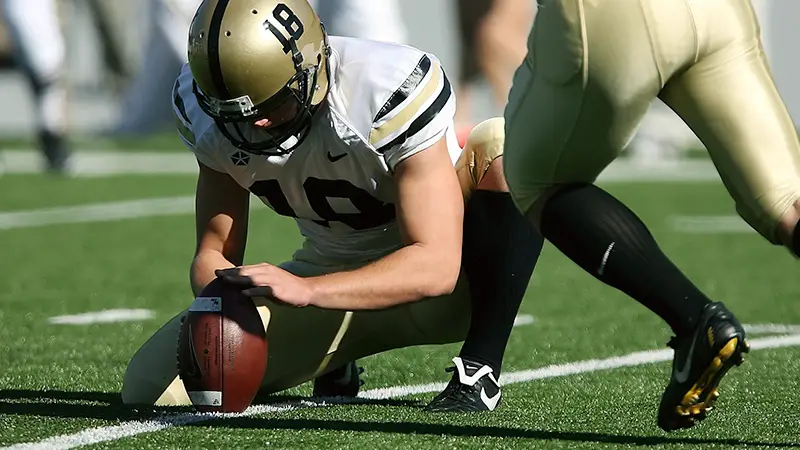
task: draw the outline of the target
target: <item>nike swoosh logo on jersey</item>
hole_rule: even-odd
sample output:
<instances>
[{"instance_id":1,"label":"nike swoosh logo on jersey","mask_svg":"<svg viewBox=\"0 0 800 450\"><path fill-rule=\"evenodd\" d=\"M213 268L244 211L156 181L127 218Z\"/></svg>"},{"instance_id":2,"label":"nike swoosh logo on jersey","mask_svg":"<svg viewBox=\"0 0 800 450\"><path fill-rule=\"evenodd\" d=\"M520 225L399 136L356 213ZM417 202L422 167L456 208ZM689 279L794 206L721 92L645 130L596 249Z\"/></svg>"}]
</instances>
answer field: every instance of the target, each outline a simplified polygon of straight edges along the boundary
<instances>
[{"instance_id":1,"label":"nike swoosh logo on jersey","mask_svg":"<svg viewBox=\"0 0 800 450\"><path fill-rule=\"evenodd\" d=\"M501 391L498 390L494 397L489 398L484 387L482 388L480 393L481 399L486 406L487 406L490 411L493 411L496 407L500 399L501 395Z\"/></svg>"},{"instance_id":2,"label":"nike swoosh logo on jersey","mask_svg":"<svg viewBox=\"0 0 800 450\"><path fill-rule=\"evenodd\" d=\"M330 162L336 162L347 156L347 153L345 153L338 155L334 156L329 152L327 152L327 157Z\"/></svg>"},{"instance_id":3,"label":"nike swoosh logo on jersey","mask_svg":"<svg viewBox=\"0 0 800 450\"><path fill-rule=\"evenodd\" d=\"M692 343L687 354L686 359L684 362L682 370L674 370L674 376L676 380L680 383L685 383L688 379L691 369L692 362L691 360L694 350L695 345L697 341L698 334L702 328L698 327L695 332L692 338Z\"/></svg>"}]
</instances>

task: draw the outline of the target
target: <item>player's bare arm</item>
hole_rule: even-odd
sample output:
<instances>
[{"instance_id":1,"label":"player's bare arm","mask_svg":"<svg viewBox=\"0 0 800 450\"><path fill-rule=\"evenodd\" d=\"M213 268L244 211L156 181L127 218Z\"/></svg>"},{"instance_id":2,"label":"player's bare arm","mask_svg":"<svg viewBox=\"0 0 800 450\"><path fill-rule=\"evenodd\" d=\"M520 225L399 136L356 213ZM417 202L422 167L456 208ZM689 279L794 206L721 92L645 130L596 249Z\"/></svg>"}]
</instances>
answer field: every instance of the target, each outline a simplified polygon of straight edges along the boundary
<instances>
[{"instance_id":1,"label":"player's bare arm","mask_svg":"<svg viewBox=\"0 0 800 450\"><path fill-rule=\"evenodd\" d=\"M398 191L397 214L403 235L404 247L380 259L357 270L334 273L320 277L300 278L270 264L261 264L217 272L220 276L230 282L254 285L246 294L254 296L270 296L278 300L298 306L316 306L321 308L350 310L381 309L404 303L451 293L455 287L460 270L463 214L462 194L449 156L444 137L431 147L407 159L398 165L395 176Z\"/></svg>"},{"instance_id":2,"label":"player's bare arm","mask_svg":"<svg viewBox=\"0 0 800 450\"><path fill-rule=\"evenodd\" d=\"M197 244L194 258L191 265L190 275L193 292L197 295L202 289L216 277L215 270L237 266L243 263L247 232L249 209L249 193L239 185L227 174L216 171L199 162L199 172L196 191L196 234Z\"/></svg>"}]
</instances>

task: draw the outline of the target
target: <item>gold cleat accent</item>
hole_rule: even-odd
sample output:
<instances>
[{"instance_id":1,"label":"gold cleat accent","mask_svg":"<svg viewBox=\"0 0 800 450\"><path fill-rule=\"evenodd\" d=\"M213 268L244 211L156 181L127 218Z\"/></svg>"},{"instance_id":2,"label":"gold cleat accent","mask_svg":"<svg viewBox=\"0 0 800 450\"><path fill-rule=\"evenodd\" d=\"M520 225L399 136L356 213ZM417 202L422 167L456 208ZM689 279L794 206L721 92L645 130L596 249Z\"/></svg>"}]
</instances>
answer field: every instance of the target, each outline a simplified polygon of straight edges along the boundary
<instances>
[{"instance_id":1,"label":"gold cleat accent","mask_svg":"<svg viewBox=\"0 0 800 450\"><path fill-rule=\"evenodd\" d=\"M739 342L739 338L733 338L721 349L717 356L712 361L708 369L702 374L698 380L685 395L681 404L685 409L689 409L689 414L694 415L699 415L701 409L712 406L719 396L719 391L715 388L705 397L705 401L701 402L701 396L706 389L713 381L728 360L735 354Z\"/></svg>"},{"instance_id":2,"label":"gold cleat accent","mask_svg":"<svg viewBox=\"0 0 800 450\"><path fill-rule=\"evenodd\" d=\"M705 404L711 409L716 401L720 396L720 393L716 389L711 392L708 395L705 400Z\"/></svg>"},{"instance_id":3,"label":"gold cleat accent","mask_svg":"<svg viewBox=\"0 0 800 450\"><path fill-rule=\"evenodd\" d=\"M721 366L722 362L723 362L728 360L733 354L736 350L738 346L739 338L733 338L721 349L717 358L713 361L719 361ZM720 362L720 357L722 359Z\"/></svg>"}]
</instances>

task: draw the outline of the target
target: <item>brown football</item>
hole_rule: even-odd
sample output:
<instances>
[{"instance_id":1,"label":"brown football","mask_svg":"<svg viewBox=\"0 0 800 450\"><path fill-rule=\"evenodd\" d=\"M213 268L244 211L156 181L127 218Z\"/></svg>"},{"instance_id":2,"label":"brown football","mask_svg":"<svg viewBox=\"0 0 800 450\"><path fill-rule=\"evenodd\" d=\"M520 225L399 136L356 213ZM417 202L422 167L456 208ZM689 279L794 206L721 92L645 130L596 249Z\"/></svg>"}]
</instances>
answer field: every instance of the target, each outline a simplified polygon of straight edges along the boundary
<instances>
[{"instance_id":1,"label":"brown football","mask_svg":"<svg viewBox=\"0 0 800 450\"><path fill-rule=\"evenodd\" d=\"M251 404L259 389L267 366L267 341L264 327L253 301L241 293L241 288L230 285L216 279L208 285L194 301L183 320L178 343L178 365L179 375L194 406L202 412L242 412Z\"/></svg>"}]
</instances>

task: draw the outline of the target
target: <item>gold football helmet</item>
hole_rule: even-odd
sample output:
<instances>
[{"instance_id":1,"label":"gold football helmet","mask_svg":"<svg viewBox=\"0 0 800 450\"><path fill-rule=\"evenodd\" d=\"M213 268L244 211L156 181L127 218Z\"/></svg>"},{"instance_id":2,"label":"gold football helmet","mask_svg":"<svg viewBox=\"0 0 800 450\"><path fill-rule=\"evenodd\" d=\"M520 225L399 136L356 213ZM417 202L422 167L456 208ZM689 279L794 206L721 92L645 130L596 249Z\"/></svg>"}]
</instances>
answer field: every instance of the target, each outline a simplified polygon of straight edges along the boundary
<instances>
[{"instance_id":1,"label":"gold football helmet","mask_svg":"<svg viewBox=\"0 0 800 450\"><path fill-rule=\"evenodd\" d=\"M189 35L188 60L194 79L194 92L203 111L215 120L218 127L225 137L238 148L251 153L272 155L288 153L299 145L309 133L313 113L325 98L329 85L329 64L330 49L326 33L316 13L306 0L203 0L192 22ZM273 125L265 129L253 126L254 122L268 118Z\"/></svg>"}]
</instances>

